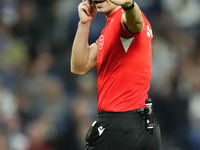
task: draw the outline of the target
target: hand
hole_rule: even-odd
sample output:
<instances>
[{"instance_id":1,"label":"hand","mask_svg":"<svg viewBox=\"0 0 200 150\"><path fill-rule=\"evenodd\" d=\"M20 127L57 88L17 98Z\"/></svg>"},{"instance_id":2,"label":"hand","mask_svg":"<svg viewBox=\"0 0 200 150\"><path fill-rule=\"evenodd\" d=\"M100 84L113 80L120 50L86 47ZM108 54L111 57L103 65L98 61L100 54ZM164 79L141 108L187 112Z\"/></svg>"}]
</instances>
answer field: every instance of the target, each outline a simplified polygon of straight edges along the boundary
<instances>
[{"instance_id":1,"label":"hand","mask_svg":"<svg viewBox=\"0 0 200 150\"><path fill-rule=\"evenodd\" d=\"M94 18L96 17L97 11L96 6L91 4L90 4L89 0L84 0L86 1L81 2L78 7L80 21L83 23L91 23Z\"/></svg>"},{"instance_id":2,"label":"hand","mask_svg":"<svg viewBox=\"0 0 200 150\"><path fill-rule=\"evenodd\" d=\"M108 0L113 3L114 3L114 4L119 6L126 7L130 6L133 2L133 0Z\"/></svg>"}]
</instances>

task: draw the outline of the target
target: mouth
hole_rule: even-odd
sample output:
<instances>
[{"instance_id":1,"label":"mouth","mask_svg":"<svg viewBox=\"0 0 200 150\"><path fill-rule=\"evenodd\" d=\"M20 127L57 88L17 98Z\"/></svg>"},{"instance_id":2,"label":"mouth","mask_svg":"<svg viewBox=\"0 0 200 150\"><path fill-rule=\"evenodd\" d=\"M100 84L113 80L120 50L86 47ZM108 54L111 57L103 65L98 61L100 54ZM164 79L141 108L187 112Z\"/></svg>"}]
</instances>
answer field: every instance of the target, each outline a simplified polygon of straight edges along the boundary
<instances>
[{"instance_id":1,"label":"mouth","mask_svg":"<svg viewBox=\"0 0 200 150\"><path fill-rule=\"evenodd\" d=\"M103 1L97 1L93 0L92 2L95 4L99 4L105 2Z\"/></svg>"}]
</instances>

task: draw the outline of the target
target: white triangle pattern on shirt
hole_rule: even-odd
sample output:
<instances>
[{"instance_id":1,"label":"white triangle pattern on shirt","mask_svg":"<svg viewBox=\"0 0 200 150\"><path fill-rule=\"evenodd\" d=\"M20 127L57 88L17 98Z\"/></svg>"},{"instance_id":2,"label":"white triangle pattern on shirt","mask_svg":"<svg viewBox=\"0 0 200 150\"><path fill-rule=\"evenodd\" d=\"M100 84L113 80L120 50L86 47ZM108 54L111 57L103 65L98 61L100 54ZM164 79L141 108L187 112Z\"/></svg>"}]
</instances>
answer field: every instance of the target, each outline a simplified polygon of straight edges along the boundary
<instances>
[{"instance_id":1,"label":"white triangle pattern on shirt","mask_svg":"<svg viewBox=\"0 0 200 150\"><path fill-rule=\"evenodd\" d=\"M127 53L128 50L131 44L135 37L131 38L124 38L120 37L122 43L125 51Z\"/></svg>"}]
</instances>

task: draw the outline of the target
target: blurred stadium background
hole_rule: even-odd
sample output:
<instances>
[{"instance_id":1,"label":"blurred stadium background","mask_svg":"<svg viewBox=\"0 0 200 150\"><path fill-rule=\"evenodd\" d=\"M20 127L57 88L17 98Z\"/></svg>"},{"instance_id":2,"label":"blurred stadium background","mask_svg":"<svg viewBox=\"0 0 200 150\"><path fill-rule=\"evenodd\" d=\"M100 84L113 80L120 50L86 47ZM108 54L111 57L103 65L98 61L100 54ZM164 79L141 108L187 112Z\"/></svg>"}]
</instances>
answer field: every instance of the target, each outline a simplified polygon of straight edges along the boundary
<instances>
[{"instance_id":1,"label":"blurred stadium background","mask_svg":"<svg viewBox=\"0 0 200 150\"><path fill-rule=\"evenodd\" d=\"M0 3L0 150L82 150L85 144L84 139L85 134L91 124L96 118L96 72L94 71L87 75L81 77L70 74L70 59L71 47L79 19L77 11L77 7L81 0L1 0ZM136 0L152 25L154 35L153 44L153 60L151 88L148 95L153 99L157 118L161 126L163 150L200 150L200 0ZM91 26L91 34L89 40L90 43L95 42L99 35L105 24L105 16L98 14Z\"/></svg>"}]
</instances>

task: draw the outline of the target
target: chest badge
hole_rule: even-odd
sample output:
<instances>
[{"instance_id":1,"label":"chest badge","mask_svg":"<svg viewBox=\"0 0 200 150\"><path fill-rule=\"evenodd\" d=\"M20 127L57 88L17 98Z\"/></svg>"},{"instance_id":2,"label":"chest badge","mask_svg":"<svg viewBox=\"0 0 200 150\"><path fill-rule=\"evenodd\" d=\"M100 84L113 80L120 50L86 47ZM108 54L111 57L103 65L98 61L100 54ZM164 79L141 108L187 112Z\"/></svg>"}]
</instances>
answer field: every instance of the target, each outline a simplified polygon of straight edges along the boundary
<instances>
[{"instance_id":1,"label":"chest badge","mask_svg":"<svg viewBox=\"0 0 200 150\"><path fill-rule=\"evenodd\" d=\"M99 49L102 49L104 45L104 36L102 34L99 39Z\"/></svg>"}]
</instances>

